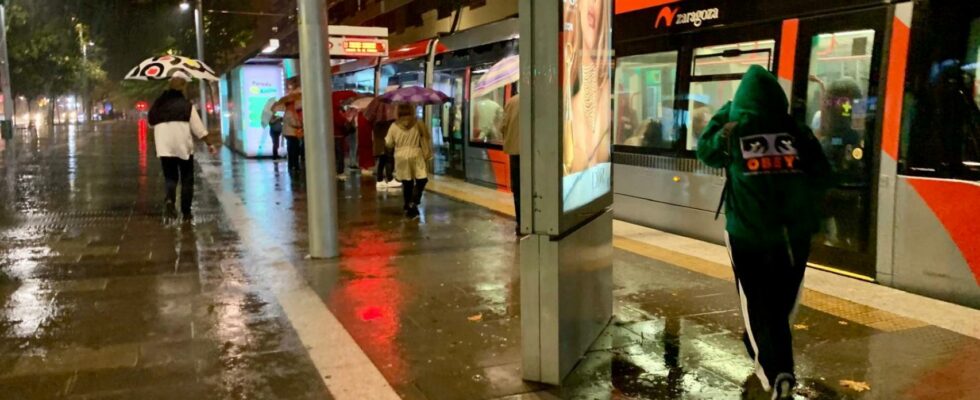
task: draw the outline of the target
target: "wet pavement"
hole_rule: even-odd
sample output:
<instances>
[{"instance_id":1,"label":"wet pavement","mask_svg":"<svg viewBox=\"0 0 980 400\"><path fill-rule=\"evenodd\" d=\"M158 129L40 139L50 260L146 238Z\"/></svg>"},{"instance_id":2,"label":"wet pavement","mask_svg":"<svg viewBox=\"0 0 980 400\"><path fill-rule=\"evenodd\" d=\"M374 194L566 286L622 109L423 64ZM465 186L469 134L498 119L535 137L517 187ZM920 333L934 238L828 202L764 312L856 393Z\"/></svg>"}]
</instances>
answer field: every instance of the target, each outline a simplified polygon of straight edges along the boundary
<instances>
[{"instance_id":1,"label":"wet pavement","mask_svg":"<svg viewBox=\"0 0 980 400\"><path fill-rule=\"evenodd\" d=\"M304 183L287 175L284 163L240 158L225 151L218 160L198 159L207 179L198 178L195 222L189 225L165 223L160 214L162 178L149 140L131 124L115 124L70 132L66 129L6 145L0 190L0 259L3 314L0 323L0 397L151 398L323 398L329 396L304 347L263 277L265 244L242 232L228 212L228 193L266 240L282 244L283 258L296 268L389 384L405 399L736 399L753 368L740 341L742 323L733 286L727 279L696 272L681 259L668 262L633 251L616 250L614 263L615 319L560 389L521 381L517 245L510 216L431 192L423 200L423 218L413 221L402 218L400 192L377 192L369 177L342 182L339 206L342 258L326 261L307 260ZM802 399L980 399L975 373L980 367L980 341L926 324L888 317L835 298L810 296L794 324Z\"/></svg>"},{"instance_id":2,"label":"wet pavement","mask_svg":"<svg viewBox=\"0 0 980 400\"><path fill-rule=\"evenodd\" d=\"M101 124L92 126L60 126L34 134L19 131L17 140L5 144L0 172L0 399L131 399L276 398L327 399L331 398L289 324L270 295L241 272L249 261L241 241L225 220L216 200L205 185L198 184L194 223L165 222L162 216L163 182L151 135L140 131L135 124Z\"/></svg>"}]
</instances>

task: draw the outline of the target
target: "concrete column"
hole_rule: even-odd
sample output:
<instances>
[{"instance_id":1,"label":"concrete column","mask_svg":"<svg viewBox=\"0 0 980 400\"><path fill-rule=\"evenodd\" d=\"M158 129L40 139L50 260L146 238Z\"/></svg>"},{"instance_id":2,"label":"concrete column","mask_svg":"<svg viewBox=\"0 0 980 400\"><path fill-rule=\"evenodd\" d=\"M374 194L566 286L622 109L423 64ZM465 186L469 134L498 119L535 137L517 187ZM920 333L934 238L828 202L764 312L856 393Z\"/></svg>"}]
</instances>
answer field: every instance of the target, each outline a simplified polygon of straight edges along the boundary
<instances>
[{"instance_id":1,"label":"concrete column","mask_svg":"<svg viewBox=\"0 0 980 400\"><path fill-rule=\"evenodd\" d=\"M337 228L337 187L333 133L331 67L327 46L329 39L326 1L320 0L298 0L301 84L303 89L303 117L306 159L307 194L310 255L314 258L330 258L339 256Z\"/></svg>"},{"instance_id":2,"label":"concrete column","mask_svg":"<svg viewBox=\"0 0 980 400\"><path fill-rule=\"evenodd\" d=\"M520 25L521 96L521 231L530 234L520 242L523 379L560 385L612 318L612 213L609 189L597 189L597 196L586 205L565 211L564 203L568 197L563 188L576 173L565 174L566 66L559 62L570 58L561 54L564 49L562 32L574 28L563 21L563 7L571 7L575 2L569 0L521 0L519 4ZM590 171L588 182L599 181L611 170L608 163L579 172L583 176ZM597 116L602 111L611 112L611 96L603 104L594 104ZM585 110L570 110L571 115ZM602 103L602 95L593 98ZM596 124L595 133L603 129ZM569 131L578 136L582 131Z\"/></svg>"},{"instance_id":3,"label":"concrete column","mask_svg":"<svg viewBox=\"0 0 980 400\"><path fill-rule=\"evenodd\" d=\"M203 0L197 0L195 11L195 27L196 35L197 57L200 62L205 62L204 43L203 8ZM205 128L209 128L209 117L206 106L207 102L207 92L208 82L202 79L200 82L199 93L200 103L199 105L203 123Z\"/></svg>"}]
</instances>

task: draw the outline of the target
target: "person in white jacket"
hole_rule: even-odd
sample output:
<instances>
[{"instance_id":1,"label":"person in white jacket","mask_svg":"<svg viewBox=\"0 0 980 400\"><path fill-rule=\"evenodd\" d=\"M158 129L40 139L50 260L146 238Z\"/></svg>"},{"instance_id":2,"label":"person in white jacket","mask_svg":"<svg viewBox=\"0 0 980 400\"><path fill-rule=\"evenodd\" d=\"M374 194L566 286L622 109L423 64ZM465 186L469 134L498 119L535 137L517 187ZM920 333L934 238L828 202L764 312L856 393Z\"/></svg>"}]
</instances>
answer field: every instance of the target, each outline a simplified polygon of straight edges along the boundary
<instances>
[{"instance_id":1,"label":"person in white jacket","mask_svg":"<svg viewBox=\"0 0 980 400\"><path fill-rule=\"evenodd\" d=\"M156 99L149 112L148 121L154 130L154 138L157 155L161 162L166 184L165 211L168 217L176 217L176 190L179 183L181 187L181 212L185 220L192 220L192 209L194 177L193 168L194 138L202 139L208 142L209 151L213 154L217 153L216 143L208 133L196 109L183 94L188 81L184 76L174 76L169 83L169 89L165 91Z\"/></svg>"}]
</instances>

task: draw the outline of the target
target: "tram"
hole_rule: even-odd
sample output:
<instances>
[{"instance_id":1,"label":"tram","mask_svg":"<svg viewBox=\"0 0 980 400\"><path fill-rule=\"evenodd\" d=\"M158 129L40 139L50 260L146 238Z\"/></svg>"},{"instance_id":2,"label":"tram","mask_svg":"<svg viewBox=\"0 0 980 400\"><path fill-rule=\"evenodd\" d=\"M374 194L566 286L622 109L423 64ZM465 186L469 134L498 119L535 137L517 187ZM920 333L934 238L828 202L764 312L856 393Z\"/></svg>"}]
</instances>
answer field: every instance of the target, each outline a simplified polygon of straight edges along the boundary
<instances>
[{"instance_id":1,"label":"tram","mask_svg":"<svg viewBox=\"0 0 980 400\"><path fill-rule=\"evenodd\" d=\"M749 65L761 65L776 74L790 98L792 115L813 129L837 175L837 184L827 195L823 227L814 240L811 266L980 308L980 90L976 64L980 47L980 5L966 1L831 0L820 2L790 0L616 0L613 25L616 66L614 81L614 209L618 219L723 244L724 218L715 216L724 184L724 171L701 165L695 156L698 135L715 111L731 98Z\"/></svg>"},{"instance_id":2,"label":"tram","mask_svg":"<svg viewBox=\"0 0 980 400\"><path fill-rule=\"evenodd\" d=\"M715 217L724 184L724 172L700 164L695 156L698 135L713 113L733 96L742 74L754 63L775 72L791 100L791 114L813 129L839 177L827 197L823 227L813 241L812 267L980 308L980 81L976 72L980 49L980 7L974 2L950 0L829 0L821 2L787 0L614 0L613 39L616 61L613 89L614 210L618 219L716 243L723 243L724 216ZM517 89L516 84L476 100L469 95L485 68L517 51L518 21L513 18L393 49L385 59L356 61L334 67L334 88L382 93L389 87L416 85L433 87L450 95L454 101L427 110L437 148L436 172L502 190L509 190L508 163L492 127L496 114Z\"/></svg>"}]
</instances>

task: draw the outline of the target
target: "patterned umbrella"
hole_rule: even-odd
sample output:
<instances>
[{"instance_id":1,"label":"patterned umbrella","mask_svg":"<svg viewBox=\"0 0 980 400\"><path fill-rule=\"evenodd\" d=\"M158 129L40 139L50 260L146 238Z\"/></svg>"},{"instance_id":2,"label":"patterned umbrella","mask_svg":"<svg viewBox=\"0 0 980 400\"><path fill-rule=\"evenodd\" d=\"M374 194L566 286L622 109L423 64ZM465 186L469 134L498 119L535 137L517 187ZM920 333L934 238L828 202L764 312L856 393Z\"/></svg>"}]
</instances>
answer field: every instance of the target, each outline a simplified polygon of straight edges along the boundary
<instances>
[{"instance_id":1,"label":"patterned umbrella","mask_svg":"<svg viewBox=\"0 0 980 400\"><path fill-rule=\"evenodd\" d=\"M362 97L351 100L346 104L349 108L360 110L366 110L369 105L376 99L371 96L365 96L367 97Z\"/></svg>"},{"instance_id":2,"label":"patterned umbrella","mask_svg":"<svg viewBox=\"0 0 980 400\"><path fill-rule=\"evenodd\" d=\"M483 96L495 90L517 81L520 75L520 64L518 55L514 55L505 58L497 63L487 70L484 76L480 78L473 90L472 98Z\"/></svg>"},{"instance_id":3,"label":"patterned umbrella","mask_svg":"<svg viewBox=\"0 0 980 400\"><path fill-rule=\"evenodd\" d=\"M191 58L168 55L153 57L143 61L126 75L125 79L130 80L167 80L175 76L181 76L187 79L199 79L213 81L218 81L219 79L211 68L202 62Z\"/></svg>"},{"instance_id":4,"label":"patterned umbrella","mask_svg":"<svg viewBox=\"0 0 980 400\"><path fill-rule=\"evenodd\" d=\"M439 91L427 88L415 86L398 88L379 97L380 101L387 103L408 103L422 105L440 104L449 100L448 96Z\"/></svg>"}]
</instances>

